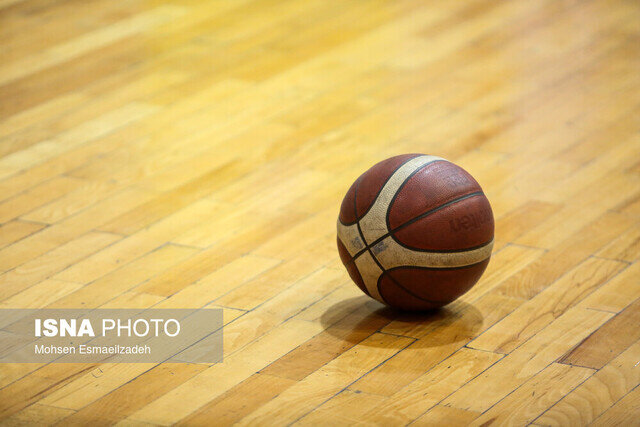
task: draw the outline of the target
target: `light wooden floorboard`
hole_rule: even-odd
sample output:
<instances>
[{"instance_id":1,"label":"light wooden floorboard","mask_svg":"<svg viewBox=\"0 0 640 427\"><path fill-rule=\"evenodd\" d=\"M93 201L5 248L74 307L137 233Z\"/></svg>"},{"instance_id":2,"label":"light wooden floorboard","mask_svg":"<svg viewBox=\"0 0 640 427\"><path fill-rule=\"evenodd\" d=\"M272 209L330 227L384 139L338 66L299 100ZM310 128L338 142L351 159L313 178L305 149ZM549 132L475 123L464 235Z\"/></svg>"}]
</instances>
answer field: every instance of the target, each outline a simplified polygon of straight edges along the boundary
<instances>
[{"instance_id":1,"label":"light wooden floorboard","mask_svg":"<svg viewBox=\"0 0 640 427\"><path fill-rule=\"evenodd\" d=\"M0 364L0 425L64 424L121 425L504 425L632 425L640 420L640 53L640 3L630 0L545 1L325 0L158 1L0 0L0 308L164 308L219 307L224 310L224 363L212 365L164 364ZM460 164L478 179L491 202L497 222L493 259L479 283L459 300L435 314L395 313L362 295L342 268L335 246L335 222L341 198L357 176L378 160L408 151L438 155Z\"/></svg>"}]
</instances>

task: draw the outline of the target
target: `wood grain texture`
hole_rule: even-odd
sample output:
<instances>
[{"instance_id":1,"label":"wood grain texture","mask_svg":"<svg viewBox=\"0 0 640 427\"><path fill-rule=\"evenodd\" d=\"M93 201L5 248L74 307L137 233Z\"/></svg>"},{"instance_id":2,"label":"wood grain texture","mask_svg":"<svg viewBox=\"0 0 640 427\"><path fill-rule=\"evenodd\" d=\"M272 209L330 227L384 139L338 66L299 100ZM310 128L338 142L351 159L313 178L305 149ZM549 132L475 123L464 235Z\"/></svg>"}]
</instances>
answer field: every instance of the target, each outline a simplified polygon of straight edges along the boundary
<instances>
[{"instance_id":1,"label":"wood grain texture","mask_svg":"<svg viewBox=\"0 0 640 427\"><path fill-rule=\"evenodd\" d=\"M637 327L640 323L640 299L637 299L569 352L559 359L559 363L589 367L596 369L600 369L633 343L640 339L640 332Z\"/></svg>"},{"instance_id":2,"label":"wood grain texture","mask_svg":"<svg viewBox=\"0 0 640 427\"><path fill-rule=\"evenodd\" d=\"M219 307L224 313L224 362L216 365L116 364L0 364L0 425L230 425L235 424L294 425L633 425L640 417L638 324L640 313L640 50L640 5L628 0L591 0L582 2L317 0L155 1L0 0L0 308L166 308ZM497 224L492 259L480 282L459 300L434 313L397 313L364 296L344 272L335 247L335 222L342 197L359 174L382 159L404 153L424 153L450 159L475 176L491 203Z\"/></svg>"},{"instance_id":3,"label":"wood grain texture","mask_svg":"<svg viewBox=\"0 0 640 427\"><path fill-rule=\"evenodd\" d=\"M638 351L640 347L640 342L637 342L606 365L591 377L577 387L536 419L535 423L543 425L588 424L597 418L611 406L640 384L640 371L638 367Z\"/></svg>"},{"instance_id":4,"label":"wood grain texture","mask_svg":"<svg viewBox=\"0 0 640 427\"><path fill-rule=\"evenodd\" d=\"M579 385L593 374L593 370L585 368L567 366L553 363L499 402L473 421L471 425L502 424L518 425L527 424L532 421L551 404L568 393L574 388ZM544 389L546 384L548 388Z\"/></svg>"},{"instance_id":5,"label":"wood grain texture","mask_svg":"<svg viewBox=\"0 0 640 427\"><path fill-rule=\"evenodd\" d=\"M637 387L627 394L599 417L592 423L595 426L604 426L619 422L620 424L633 425L638 423L638 415L640 412L640 388Z\"/></svg>"}]
</instances>

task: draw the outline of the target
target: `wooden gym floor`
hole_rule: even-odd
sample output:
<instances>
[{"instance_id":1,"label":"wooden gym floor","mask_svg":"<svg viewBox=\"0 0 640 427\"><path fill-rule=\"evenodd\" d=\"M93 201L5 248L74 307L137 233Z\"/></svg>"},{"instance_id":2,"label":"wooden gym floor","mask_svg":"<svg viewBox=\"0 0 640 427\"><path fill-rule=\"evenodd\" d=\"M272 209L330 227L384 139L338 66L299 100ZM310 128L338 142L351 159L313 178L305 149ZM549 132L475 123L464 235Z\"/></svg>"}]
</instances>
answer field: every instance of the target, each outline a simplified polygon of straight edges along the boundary
<instances>
[{"instance_id":1,"label":"wooden gym floor","mask_svg":"<svg viewBox=\"0 0 640 427\"><path fill-rule=\"evenodd\" d=\"M0 307L112 307L225 307L225 361L217 365L183 364L0 364L0 416L3 424L231 425L374 425L439 424L630 425L640 423L640 4L635 0L542 1L348 0L208 1L0 0ZM467 295L440 312L427 315L397 314L366 298L348 278L335 249L335 223L341 198L358 174L381 159L404 152L423 152L448 158L470 171L484 187L496 215L496 246L487 273Z\"/></svg>"}]
</instances>

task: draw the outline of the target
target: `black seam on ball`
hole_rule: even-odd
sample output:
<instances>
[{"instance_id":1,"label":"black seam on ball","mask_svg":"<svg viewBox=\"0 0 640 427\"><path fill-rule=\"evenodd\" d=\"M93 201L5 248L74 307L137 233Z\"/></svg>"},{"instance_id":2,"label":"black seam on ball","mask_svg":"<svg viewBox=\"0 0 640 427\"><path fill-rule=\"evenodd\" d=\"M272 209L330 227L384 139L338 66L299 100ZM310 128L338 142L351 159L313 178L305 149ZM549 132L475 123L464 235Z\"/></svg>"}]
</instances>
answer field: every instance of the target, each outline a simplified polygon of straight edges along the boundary
<instances>
[{"instance_id":1,"label":"black seam on ball","mask_svg":"<svg viewBox=\"0 0 640 427\"><path fill-rule=\"evenodd\" d=\"M377 264L381 271L380 278L385 274L385 269L377 259L373 253L370 246L368 246L360 225L360 219L357 214L357 193L359 185L361 181L358 178L354 191L354 213L356 217L356 224L360 237L368 250L370 255L375 263ZM376 282L376 286L378 289L378 293L380 295L378 285L380 281ZM362 274L356 264L356 267L362 278ZM386 304L386 302L381 294L380 297ZM355 256L353 259L355 265ZM365 281L365 287L367 287Z\"/></svg>"},{"instance_id":2,"label":"black seam on ball","mask_svg":"<svg viewBox=\"0 0 640 427\"><path fill-rule=\"evenodd\" d=\"M464 252L480 248L490 243L493 239L476 246L461 249L451 250L428 250L413 248L404 244L396 239L393 234L394 233L415 222L420 219L422 219L437 211L456 203L475 196L484 195L484 193L480 191L461 196L428 211L406 222L385 234L369 244L365 241L359 225L359 219L357 222L359 232L365 246L365 247L352 256L351 260L356 261L354 260L364 253L371 250L371 248L390 236L399 244L404 247L419 252L444 253Z\"/></svg>"},{"instance_id":3,"label":"black seam on ball","mask_svg":"<svg viewBox=\"0 0 640 427\"><path fill-rule=\"evenodd\" d=\"M395 173L403 166L410 161L414 159L425 155L420 154L416 154L415 156L408 159L401 163L398 167L394 169L387 179L383 183L376 194L372 203L365 211L362 216L363 218L368 213L371 208L375 203L381 192L384 187ZM342 224L346 226L353 225L359 222L360 218L357 213L357 208L354 202L354 215L356 219L354 222L348 223L342 222L338 215L338 221ZM367 173L371 168L364 173L355 181L357 182L361 180ZM438 159L430 162L428 164L432 163L435 161L443 161ZM356 192L354 188L354 200ZM357 183L356 186L357 189Z\"/></svg>"}]
</instances>

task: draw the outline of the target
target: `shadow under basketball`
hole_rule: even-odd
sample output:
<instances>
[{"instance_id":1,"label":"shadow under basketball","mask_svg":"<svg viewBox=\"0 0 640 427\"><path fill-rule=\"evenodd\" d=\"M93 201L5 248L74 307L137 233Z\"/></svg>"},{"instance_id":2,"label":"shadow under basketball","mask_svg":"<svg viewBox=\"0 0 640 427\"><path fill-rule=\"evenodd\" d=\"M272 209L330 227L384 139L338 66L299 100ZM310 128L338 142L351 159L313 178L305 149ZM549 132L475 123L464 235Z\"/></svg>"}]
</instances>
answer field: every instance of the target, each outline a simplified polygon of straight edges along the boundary
<instances>
[{"instance_id":1,"label":"shadow under basketball","mask_svg":"<svg viewBox=\"0 0 640 427\"><path fill-rule=\"evenodd\" d=\"M345 300L335 304L327 309L320 319L325 331L335 337L353 344L369 345L374 346L378 345L378 340L365 340L372 334L379 331L386 333L416 338L417 342L412 344L410 348L437 347L463 341L468 341L475 337L483 323L483 316L473 305L459 300L439 309L422 312L400 312L384 305L363 295Z\"/></svg>"}]
</instances>

